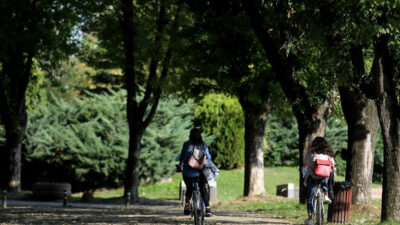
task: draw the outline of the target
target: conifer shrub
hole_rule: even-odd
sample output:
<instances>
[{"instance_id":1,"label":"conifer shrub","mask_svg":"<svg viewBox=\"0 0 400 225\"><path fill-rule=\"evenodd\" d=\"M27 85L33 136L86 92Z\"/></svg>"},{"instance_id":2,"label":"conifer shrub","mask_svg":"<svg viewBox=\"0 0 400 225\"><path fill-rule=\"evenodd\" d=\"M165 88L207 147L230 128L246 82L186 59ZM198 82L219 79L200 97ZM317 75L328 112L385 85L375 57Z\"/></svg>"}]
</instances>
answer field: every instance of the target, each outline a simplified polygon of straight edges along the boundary
<instances>
[{"instance_id":1,"label":"conifer shrub","mask_svg":"<svg viewBox=\"0 0 400 225\"><path fill-rule=\"evenodd\" d=\"M64 182L70 182L75 190L87 190L105 186L116 186L122 184L127 154L128 135L126 120L124 114L124 92L112 92L108 94L97 95L88 93L88 97L78 97L71 99L64 99L54 94L49 97L47 106L40 106L34 113L30 113L25 143L26 151L24 155L25 160L22 179L29 183L29 178L33 182L37 181Z\"/></svg>"},{"instance_id":2,"label":"conifer shrub","mask_svg":"<svg viewBox=\"0 0 400 225\"><path fill-rule=\"evenodd\" d=\"M298 132L296 120L293 116L283 117L285 116L278 116L277 113L272 113L268 115L268 119L266 129L265 141L266 145L264 152L264 164L271 167L276 166L297 166L299 157L298 144Z\"/></svg>"},{"instance_id":3,"label":"conifer shrub","mask_svg":"<svg viewBox=\"0 0 400 225\"><path fill-rule=\"evenodd\" d=\"M34 113L30 113L28 128L26 134L22 180L27 185L37 181L52 181L56 182L65 181L72 183L74 191L94 189L101 187L114 187L123 185L124 173L128 151L129 132L126 117L126 91L115 92L111 91L98 94L87 93L88 97L78 97L71 99L64 99L55 95L51 95L46 106L39 106ZM175 158L179 154L182 143L186 139L192 124L193 115L190 104L180 104L175 98L162 100L153 121L145 132L142 142L139 178L142 183L152 183L171 176L175 169Z\"/></svg>"},{"instance_id":4,"label":"conifer shrub","mask_svg":"<svg viewBox=\"0 0 400 225\"><path fill-rule=\"evenodd\" d=\"M203 132L214 135L215 138L213 142L209 143L210 150L214 163L219 167L223 169L230 169L242 167L244 164L244 118L242 109L237 99L221 94L209 94L202 99L194 108L195 116L195 124L201 127Z\"/></svg>"}]
</instances>

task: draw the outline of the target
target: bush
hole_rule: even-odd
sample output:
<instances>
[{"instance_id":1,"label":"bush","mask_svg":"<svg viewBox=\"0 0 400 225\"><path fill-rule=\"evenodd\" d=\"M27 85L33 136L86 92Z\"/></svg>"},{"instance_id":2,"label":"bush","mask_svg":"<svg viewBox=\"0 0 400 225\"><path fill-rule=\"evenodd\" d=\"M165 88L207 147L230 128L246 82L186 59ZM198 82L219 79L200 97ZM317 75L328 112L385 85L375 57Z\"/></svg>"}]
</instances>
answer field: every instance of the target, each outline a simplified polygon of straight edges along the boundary
<instances>
[{"instance_id":1,"label":"bush","mask_svg":"<svg viewBox=\"0 0 400 225\"><path fill-rule=\"evenodd\" d=\"M268 115L265 139L266 147L264 153L264 160L265 166L271 167L274 166L297 166L299 157L298 144L298 134L297 123L294 117L280 117L273 113Z\"/></svg>"},{"instance_id":2,"label":"bush","mask_svg":"<svg viewBox=\"0 0 400 225\"><path fill-rule=\"evenodd\" d=\"M221 94L209 94L202 99L194 108L195 116L195 125L201 125L202 130L206 133L214 135L215 137L214 141L210 144L210 152L217 166L223 169L229 169L241 167L244 165L244 121L243 112L239 103L236 98L231 97Z\"/></svg>"},{"instance_id":3,"label":"bush","mask_svg":"<svg viewBox=\"0 0 400 225\"><path fill-rule=\"evenodd\" d=\"M88 97L65 100L54 95L50 97L47 107L42 106L34 113L30 113L29 125L26 134L23 174L23 181L28 184L37 181L52 181L56 182L67 181L71 183L75 191L80 190L85 190L102 187L112 187L119 186L123 183L126 160L128 153L128 129L125 106L126 91L111 92L107 94L92 94L88 93ZM156 182L171 175L174 171L174 161L177 154L179 154L181 144L185 140L191 126L192 113L190 104L180 105L176 99L167 99L160 102L159 109L150 125L146 131L142 140L141 159L139 176L142 183L147 182Z\"/></svg>"},{"instance_id":4,"label":"bush","mask_svg":"<svg viewBox=\"0 0 400 225\"><path fill-rule=\"evenodd\" d=\"M158 109L142 140L142 146L140 164L140 177L141 183L152 183L157 182L164 178L169 178L174 174L176 169L175 164L177 164L176 159L180 153L184 142L188 140L190 130L193 126L194 113L193 112L193 103L190 101L184 104L173 98L170 98L160 102Z\"/></svg>"},{"instance_id":5,"label":"bush","mask_svg":"<svg viewBox=\"0 0 400 225\"><path fill-rule=\"evenodd\" d=\"M124 107L124 92L112 92L111 94L95 95L91 94L86 98L76 98L69 100L65 100L52 94L46 107L39 107L35 113L30 113L25 144L26 148L23 179L28 178L38 181L47 181L58 182L67 181L71 183L75 190L80 189L86 190L104 186L117 186L122 183L127 153L128 134Z\"/></svg>"}]
</instances>

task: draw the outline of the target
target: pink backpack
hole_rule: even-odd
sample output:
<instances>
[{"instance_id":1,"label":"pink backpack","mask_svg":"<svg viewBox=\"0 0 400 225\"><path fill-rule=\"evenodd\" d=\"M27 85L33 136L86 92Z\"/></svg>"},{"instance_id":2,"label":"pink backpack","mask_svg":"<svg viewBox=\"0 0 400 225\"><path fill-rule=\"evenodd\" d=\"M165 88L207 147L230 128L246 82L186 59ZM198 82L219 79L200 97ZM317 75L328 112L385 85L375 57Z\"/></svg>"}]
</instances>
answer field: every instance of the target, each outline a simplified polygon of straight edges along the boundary
<instances>
[{"instance_id":1,"label":"pink backpack","mask_svg":"<svg viewBox=\"0 0 400 225\"><path fill-rule=\"evenodd\" d=\"M193 151L188 160L188 165L193 168L196 169L203 169L204 166L206 161L206 155L204 151L197 149L194 145L193 147Z\"/></svg>"}]
</instances>

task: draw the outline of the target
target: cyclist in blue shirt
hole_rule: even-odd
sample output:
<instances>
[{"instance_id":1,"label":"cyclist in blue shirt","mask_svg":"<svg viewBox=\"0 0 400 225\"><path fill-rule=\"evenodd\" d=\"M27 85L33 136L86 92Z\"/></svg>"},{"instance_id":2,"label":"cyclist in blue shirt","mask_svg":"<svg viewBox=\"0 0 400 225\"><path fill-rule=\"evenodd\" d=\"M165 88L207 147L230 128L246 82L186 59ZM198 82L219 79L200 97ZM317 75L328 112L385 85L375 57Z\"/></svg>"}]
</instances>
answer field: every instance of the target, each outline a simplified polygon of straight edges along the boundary
<instances>
[{"instance_id":1,"label":"cyclist in blue shirt","mask_svg":"<svg viewBox=\"0 0 400 225\"><path fill-rule=\"evenodd\" d=\"M184 213L185 215L189 215L191 211L190 204L190 200L192 196L193 189L193 185L196 180L198 181L199 185L200 192L206 208L206 216L211 216L212 212L210 208L208 194L206 186L208 181L204 175L202 170L192 168L188 164L188 160L190 156L193 151L193 146L196 146L196 148L205 152L207 159L211 160L211 156L209 152L208 146L203 142L200 130L196 128L194 128L190 131L189 140L184 143L182 149L179 159L180 162L179 165L182 169L183 180L184 180L186 187L186 193Z\"/></svg>"}]
</instances>

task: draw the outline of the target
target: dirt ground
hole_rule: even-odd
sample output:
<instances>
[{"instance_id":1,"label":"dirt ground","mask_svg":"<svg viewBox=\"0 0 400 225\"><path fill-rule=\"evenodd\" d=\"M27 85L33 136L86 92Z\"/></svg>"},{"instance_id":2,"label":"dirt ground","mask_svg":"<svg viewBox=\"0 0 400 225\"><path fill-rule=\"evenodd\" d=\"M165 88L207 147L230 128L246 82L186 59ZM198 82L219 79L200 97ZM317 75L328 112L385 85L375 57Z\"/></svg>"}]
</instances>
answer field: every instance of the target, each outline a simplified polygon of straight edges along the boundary
<instances>
[{"instance_id":1,"label":"dirt ground","mask_svg":"<svg viewBox=\"0 0 400 225\"><path fill-rule=\"evenodd\" d=\"M33 203L21 201L10 201L7 208L0 208L0 224L95 224L139 224L143 225L170 224L176 224L180 225L187 224L193 224L193 218L183 215L183 211L178 201L165 202L158 205L154 204L150 205L135 205L127 207L112 205L86 204L80 204L72 203L67 207L62 207L61 203ZM206 218L206 224L291 224L290 222L267 215L250 213L221 211L214 211L214 216Z\"/></svg>"}]
</instances>

